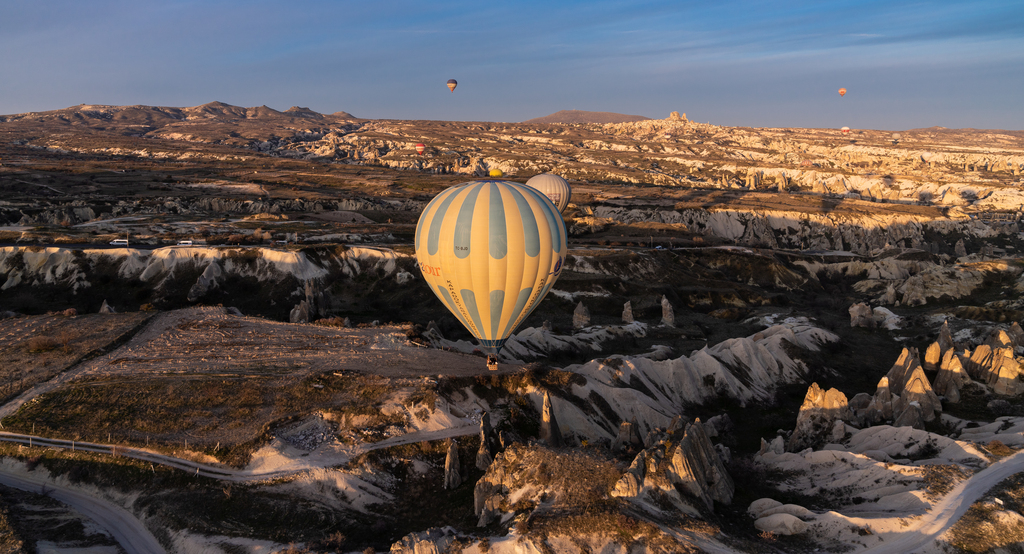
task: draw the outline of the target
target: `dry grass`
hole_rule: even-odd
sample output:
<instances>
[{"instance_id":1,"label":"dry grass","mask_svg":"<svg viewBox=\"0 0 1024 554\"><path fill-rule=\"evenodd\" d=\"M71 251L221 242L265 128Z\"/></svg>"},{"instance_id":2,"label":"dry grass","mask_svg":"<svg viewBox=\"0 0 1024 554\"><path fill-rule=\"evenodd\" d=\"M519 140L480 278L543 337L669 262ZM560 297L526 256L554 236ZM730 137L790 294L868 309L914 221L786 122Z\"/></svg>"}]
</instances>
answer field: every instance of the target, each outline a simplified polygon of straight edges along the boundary
<instances>
[{"instance_id":1,"label":"dry grass","mask_svg":"<svg viewBox=\"0 0 1024 554\"><path fill-rule=\"evenodd\" d=\"M286 375L227 376L223 375L153 376L102 378L79 381L41 397L4 421L6 429L56 437L154 447L172 450L183 447L187 439L190 449L202 450L230 464L241 466L247 463L252 452L266 441L275 426L302 418L314 412L322 412L335 421L350 421L353 416L361 416L359 428L363 439L381 440L385 428L408 423L401 416L381 414L380 406L396 389L409 385L382 378L351 373L330 372L301 379Z\"/></svg>"},{"instance_id":2,"label":"dry grass","mask_svg":"<svg viewBox=\"0 0 1024 554\"><path fill-rule=\"evenodd\" d=\"M1020 552L1020 545L1024 543L1024 525L1019 518L1024 509L1024 474L1017 474L1002 482L991 490L981 499L970 507L966 514L957 521L945 536L948 544L964 552L989 552L995 549L1011 552Z\"/></svg>"},{"instance_id":3,"label":"dry grass","mask_svg":"<svg viewBox=\"0 0 1024 554\"><path fill-rule=\"evenodd\" d=\"M951 465L926 465L921 467L926 489L926 493L930 498L935 499L943 496L950 492L960 482L970 478L971 474L959 466L950 464Z\"/></svg>"},{"instance_id":4,"label":"dry grass","mask_svg":"<svg viewBox=\"0 0 1024 554\"><path fill-rule=\"evenodd\" d=\"M58 341L51 336L47 335L38 335L28 339L26 342L26 348L29 353L38 353L47 352L55 349L58 345Z\"/></svg>"},{"instance_id":5,"label":"dry grass","mask_svg":"<svg viewBox=\"0 0 1024 554\"><path fill-rule=\"evenodd\" d=\"M1016 451L1008 447L1000 441L994 440L985 445L986 450L991 454L994 459L1000 459L1015 453Z\"/></svg>"},{"instance_id":6,"label":"dry grass","mask_svg":"<svg viewBox=\"0 0 1024 554\"><path fill-rule=\"evenodd\" d=\"M68 318L57 315L46 315L4 319L0 320L0 360L5 361L0 366L0 398L9 398L40 382L47 380L103 349L107 349L127 339L145 323L150 315L138 313L125 313L108 315L92 314Z\"/></svg>"},{"instance_id":7,"label":"dry grass","mask_svg":"<svg viewBox=\"0 0 1024 554\"><path fill-rule=\"evenodd\" d=\"M0 507L0 553L15 553L23 551L24 543L12 526L11 522L8 517L8 512L6 508Z\"/></svg>"}]
</instances>

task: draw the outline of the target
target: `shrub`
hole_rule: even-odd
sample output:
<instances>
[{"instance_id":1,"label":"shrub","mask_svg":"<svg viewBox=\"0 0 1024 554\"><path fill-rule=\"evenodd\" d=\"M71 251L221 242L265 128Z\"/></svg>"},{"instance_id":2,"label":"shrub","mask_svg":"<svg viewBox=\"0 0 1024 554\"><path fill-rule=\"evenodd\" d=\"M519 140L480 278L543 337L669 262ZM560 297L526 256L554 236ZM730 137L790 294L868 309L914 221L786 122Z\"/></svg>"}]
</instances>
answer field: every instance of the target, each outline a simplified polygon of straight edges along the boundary
<instances>
[{"instance_id":1,"label":"shrub","mask_svg":"<svg viewBox=\"0 0 1024 554\"><path fill-rule=\"evenodd\" d=\"M986 446L987 450L993 455L999 457L1004 457L1013 454L1015 451L1000 441L996 440L991 440Z\"/></svg>"},{"instance_id":2,"label":"shrub","mask_svg":"<svg viewBox=\"0 0 1024 554\"><path fill-rule=\"evenodd\" d=\"M25 464L28 471L34 471L42 461L41 456L33 456L26 459Z\"/></svg>"},{"instance_id":3,"label":"shrub","mask_svg":"<svg viewBox=\"0 0 1024 554\"><path fill-rule=\"evenodd\" d=\"M57 340L60 344L64 350L68 350L72 341L75 337L68 329L63 329L58 333Z\"/></svg>"},{"instance_id":4,"label":"shrub","mask_svg":"<svg viewBox=\"0 0 1024 554\"><path fill-rule=\"evenodd\" d=\"M58 345L55 339L47 335L37 335L28 340L27 348L29 352L46 352L55 349Z\"/></svg>"}]
</instances>

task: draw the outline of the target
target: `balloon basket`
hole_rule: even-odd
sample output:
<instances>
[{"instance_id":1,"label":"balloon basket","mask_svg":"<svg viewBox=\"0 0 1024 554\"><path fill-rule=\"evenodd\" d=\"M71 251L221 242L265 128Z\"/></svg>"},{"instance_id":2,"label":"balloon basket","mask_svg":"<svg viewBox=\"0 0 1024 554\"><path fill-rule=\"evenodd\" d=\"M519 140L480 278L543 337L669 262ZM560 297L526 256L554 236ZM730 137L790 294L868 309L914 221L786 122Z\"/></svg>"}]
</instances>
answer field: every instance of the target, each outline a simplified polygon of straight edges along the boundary
<instances>
[{"instance_id":1,"label":"balloon basket","mask_svg":"<svg viewBox=\"0 0 1024 554\"><path fill-rule=\"evenodd\" d=\"M488 354L487 359L487 367L489 371L497 371L498 367L498 361L496 356Z\"/></svg>"}]
</instances>

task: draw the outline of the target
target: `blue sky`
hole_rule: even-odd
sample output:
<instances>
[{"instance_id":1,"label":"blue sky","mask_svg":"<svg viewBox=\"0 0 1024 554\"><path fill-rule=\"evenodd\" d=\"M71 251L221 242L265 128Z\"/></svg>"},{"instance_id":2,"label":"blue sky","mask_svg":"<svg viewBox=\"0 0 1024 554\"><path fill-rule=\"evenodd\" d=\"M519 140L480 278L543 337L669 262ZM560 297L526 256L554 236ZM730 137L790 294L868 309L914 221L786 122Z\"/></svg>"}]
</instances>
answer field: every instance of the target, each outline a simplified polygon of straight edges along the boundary
<instances>
[{"instance_id":1,"label":"blue sky","mask_svg":"<svg viewBox=\"0 0 1024 554\"><path fill-rule=\"evenodd\" d=\"M664 118L675 109L698 121L734 126L839 127L899 130L929 126L1024 129L1024 0L939 1L706 1L473 2L296 0L291 2L215 0L2 0L0 14L0 114L52 110L82 103L191 106L217 100L240 106L267 105L280 111L297 104L324 113L345 111L364 118L520 121L566 109L618 112ZM450 77L460 82L454 94L444 86ZM850 91L843 99L836 92L841 86Z\"/></svg>"}]
</instances>

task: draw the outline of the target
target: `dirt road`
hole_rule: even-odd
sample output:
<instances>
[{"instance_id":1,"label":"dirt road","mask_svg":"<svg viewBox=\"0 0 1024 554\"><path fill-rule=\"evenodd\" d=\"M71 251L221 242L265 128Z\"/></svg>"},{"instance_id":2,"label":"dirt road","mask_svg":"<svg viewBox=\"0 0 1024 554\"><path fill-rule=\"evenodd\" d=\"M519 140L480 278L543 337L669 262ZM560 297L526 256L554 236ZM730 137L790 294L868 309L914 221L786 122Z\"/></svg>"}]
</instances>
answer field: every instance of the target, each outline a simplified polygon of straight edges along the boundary
<instances>
[{"instance_id":1,"label":"dirt road","mask_svg":"<svg viewBox=\"0 0 1024 554\"><path fill-rule=\"evenodd\" d=\"M144 449L96 443L45 438L36 436L0 432L0 441L35 447L64 449L115 455L163 465L201 476L225 481L242 482L282 478L307 471L343 465L353 458L370 451L407 444L473 435L479 432L479 427L474 424L428 431L419 431L398 436L372 443L362 443L353 446L337 443L328 448L323 448L300 457L272 465L258 465L249 469L235 469L218 465L205 464Z\"/></svg>"},{"instance_id":2,"label":"dirt road","mask_svg":"<svg viewBox=\"0 0 1024 554\"><path fill-rule=\"evenodd\" d=\"M863 551L862 554L909 554L931 543L960 519L974 503L989 490L1000 482L1016 473L1024 471L1024 450L993 464L957 486L940 502L919 520L915 529L908 530L896 539Z\"/></svg>"},{"instance_id":3,"label":"dirt road","mask_svg":"<svg viewBox=\"0 0 1024 554\"><path fill-rule=\"evenodd\" d=\"M112 535L128 554L150 554L167 552L150 532L131 513L116 505L73 489L54 484L39 476L16 473L0 468L0 484L29 492L46 495L71 507L84 516L89 518Z\"/></svg>"}]
</instances>

